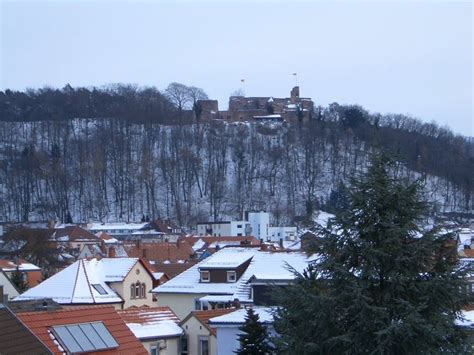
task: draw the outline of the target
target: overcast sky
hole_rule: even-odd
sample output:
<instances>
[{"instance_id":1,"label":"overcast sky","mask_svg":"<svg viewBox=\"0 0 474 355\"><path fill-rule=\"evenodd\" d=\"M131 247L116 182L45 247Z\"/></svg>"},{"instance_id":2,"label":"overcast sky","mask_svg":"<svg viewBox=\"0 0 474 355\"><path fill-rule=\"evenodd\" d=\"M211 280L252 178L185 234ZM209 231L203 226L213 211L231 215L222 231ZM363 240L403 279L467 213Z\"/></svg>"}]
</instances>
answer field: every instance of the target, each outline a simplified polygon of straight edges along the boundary
<instances>
[{"instance_id":1,"label":"overcast sky","mask_svg":"<svg viewBox=\"0 0 474 355\"><path fill-rule=\"evenodd\" d=\"M296 72L301 95L312 97L317 104L326 105L332 102L362 105L371 112L402 113L448 126L458 133L474 136L473 97L473 11L471 2L439 1L298 2L292 1L175 1L171 2L155 1L11 1L1 0L1 47L0 88L22 89L47 85L62 87L67 83L73 86L89 86L121 82L152 86L162 89L174 81L201 87L225 109L230 93L241 87L241 79L245 79L245 93L249 96L287 97L296 80L292 73Z\"/></svg>"}]
</instances>

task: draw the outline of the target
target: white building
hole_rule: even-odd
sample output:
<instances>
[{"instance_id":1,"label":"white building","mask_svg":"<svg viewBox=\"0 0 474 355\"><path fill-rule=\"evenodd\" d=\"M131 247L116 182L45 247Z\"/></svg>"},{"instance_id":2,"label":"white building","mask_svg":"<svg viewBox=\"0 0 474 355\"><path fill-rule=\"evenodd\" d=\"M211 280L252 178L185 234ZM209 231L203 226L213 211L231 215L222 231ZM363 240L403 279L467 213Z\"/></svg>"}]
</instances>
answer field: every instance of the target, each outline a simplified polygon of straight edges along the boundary
<instances>
[{"instance_id":1,"label":"white building","mask_svg":"<svg viewBox=\"0 0 474 355\"><path fill-rule=\"evenodd\" d=\"M237 221L202 222L197 224L197 235L202 236L208 235L215 236L253 236L258 239L266 241L278 241L282 239L285 241L295 240L297 231L296 227L270 227L270 213L261 211L259 212L245 212L245 220Z\"/></svg>"},{"instance_id":2,"label":"white building","mask_svg":"<svg viewBox=\"0 0 474 355\"><path fill-rule=\"evenodd\" d=\"M200 236L204 236L208 235L215 236L247 236L251 235L251 226L249 222L245 221L219 221L217 222L203 222L197 224L197 234Z\"/></svg>"},{"instance_id":3,"label":"white building","mask_svg":"<svg viewBox=\"0 0 474 355\"><path fill-rule=\"evenodd\" d=\"M89 223L86 228L92 233L97 234L95 233L104 232L112 236L129 236L139 231L149 223L144 222L140 223L134 223L118 222L116 223Z\"/></svg>"}]
</instances>

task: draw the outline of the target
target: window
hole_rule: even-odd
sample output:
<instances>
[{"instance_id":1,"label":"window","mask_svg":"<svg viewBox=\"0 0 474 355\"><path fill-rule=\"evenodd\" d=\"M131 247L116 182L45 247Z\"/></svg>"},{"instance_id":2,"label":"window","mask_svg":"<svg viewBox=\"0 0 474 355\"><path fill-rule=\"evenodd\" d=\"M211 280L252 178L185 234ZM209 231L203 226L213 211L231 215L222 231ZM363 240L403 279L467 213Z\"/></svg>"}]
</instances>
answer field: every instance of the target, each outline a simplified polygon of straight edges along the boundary
<instances>
[{"instance_id":1,"label":"window","mask_svg":"<svg viewBox=\"0 0 474 355\"><path fill-rule=\"evenodd\" d=\"M208 271L202 271L200 272L201 278L201 282L210 282L210 272Z\"/></svg>"},{"instance_id":2,"label":"window","mask_svg":"<svg viewBox=\"0 0 474 355\"><path fill-rule=\"evenodd\" d=\"M186 335L183 335L181 338L180 345L181 343L181 355L188 355L188 339Z\"/></svg>"},{"instance_id":3,"label":"window","mask_svg":"<svg viewBox=\"0 0 474 355\"><path fill-rule=\"evenodd\" d=\"M134 282L130 287L131 291L131 299L141 299L146 298L146 284L144 283L140 283L138 280L135 284Z\"/></svg>"},{"instance_id":4,"label":"window","mask_svg":"<svg viewBox=\"0 0 474 355\"><path fill-rule=\"evenodd\" d=\"M159 355L159 351L157 346L151 346L150 349L150 355Z\"/></svg>"},{"instance_id":5,"label":"window","mask_svg":"<svg viewBox=\"0 0 474 355\"><path fill-rule=\"evenodd\" d=\"M237 225L237 228L242 228L242 225Z\"/></svg>"},{"instance_id":6,"label":"window","mask_svg":"<svg viewBox=\"0 0 474 355\"><path fill-rule=\"evenodd\" d=\"M236 282L236 272L234 271L227 271L227 282Z\"/></svg>"},{"instance_id":7,"label":"window","mask_svg":"<svg viewBox=\"0 0 474 355\"><path fill-rule=\"evenodd\" d=\"M209 339L208 337L200 336L199 337L199 355L209 355Z\"/></svg>"},{"instance_id":8,"label":"window","mask_svg":"<svg viewBox=\"0 0 474 355\"><path fill-rule=\"evenodd\" d=\"M98 284L92 284L92 287L101 295L106 295L107 293L103 287L102 285Z\"/></svg>"},{"instance_id":9,"label":"window","mask_svg":"<svg viewBox=\"0 0 474 355\"><path fill-rule=\"evenodd\" d=\"M195 298L197 299L194 299L194 309L197 310L201 310L201 302L199 298Z\"/></svg>"}]
</instances>

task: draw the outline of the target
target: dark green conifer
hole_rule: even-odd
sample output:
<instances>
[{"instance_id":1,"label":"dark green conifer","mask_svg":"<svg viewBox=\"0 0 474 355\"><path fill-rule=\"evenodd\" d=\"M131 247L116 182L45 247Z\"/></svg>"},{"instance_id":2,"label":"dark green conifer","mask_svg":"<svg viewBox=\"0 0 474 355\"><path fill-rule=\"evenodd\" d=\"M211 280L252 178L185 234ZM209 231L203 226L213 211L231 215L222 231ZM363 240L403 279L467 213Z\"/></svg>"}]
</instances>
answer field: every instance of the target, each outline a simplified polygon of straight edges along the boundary
<instances>
[{"instance_id":1,"label":"dark green conifer","mask_svg":"<svg viewBox=\"0 0 474 355\"><path fill-rule=\"evenodd\" d=\"M349 207L345 212L339 213L329 228L320 228L315 232L324 237L317 261L297 279L295 287L286 288L281 298L282 307L277 315L275 326L280 335L277 343L280 353L303 354L416 354L448 352L461 353L466 350L462 333L455 325L455 320L460 317L461 308L471 300L471 296L466 290L465 276L469 269L457 263L455 239L449 234L441 234L435 229L427 231L421 227L426 205L419 196L420 184L401 181L390 173L393 162L383 156L378 156L373 161L366 175L356 180L349 194Z\"/></svg>"},{"instance_id":2,"label":"dark green conifer","mask_svg":"<svg viewBox=\"0 0 474 355\"><path fill-rule=\"evenodd\" d=\"M240 349L234 352L239 355L273 354L273 349L269 341L269 336L266 327L260 322L259 315L255 313L253 309L249 307L245 318L245 322L239 329L242 333L238 337L240 344Z\"/></svg>"}]
</instances>

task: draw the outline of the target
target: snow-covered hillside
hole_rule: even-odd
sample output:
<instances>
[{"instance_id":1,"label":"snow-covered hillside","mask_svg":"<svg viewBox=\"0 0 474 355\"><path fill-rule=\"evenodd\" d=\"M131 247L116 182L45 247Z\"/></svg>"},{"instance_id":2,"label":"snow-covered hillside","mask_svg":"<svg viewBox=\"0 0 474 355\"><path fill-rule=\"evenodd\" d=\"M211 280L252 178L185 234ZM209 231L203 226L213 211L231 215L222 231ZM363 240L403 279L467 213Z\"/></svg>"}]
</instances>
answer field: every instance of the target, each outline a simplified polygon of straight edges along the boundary
<instances>
[{"instance_id":1,"label":"snow-covered hillside","mask_svg":"<svg viewBox=\"0 0 474 355\"><path fill-rule=\"evenodd\" d=\"M90 120L78 119L72 121L0 123L1 160L0 181L0 220L51 219L80 221L136 221L144 217L169 217L184 226L191 226L198 220L237 218L246 210L267 210L273 214L274 224L287 223L297 215L304 215L324 204L332 191L366 168L372 149L353 135L310 125L288 125L284 123L234 123L218 122L180 126L166 126L155 124L136 125L113 119ZM396 173L400 178L422 178L426 184L426 198L435 202L439 211L466 211L466 205L472 210L472 197L448 180L421 172L413 172L400 162Z\"/></svg>"}]
</instances>

